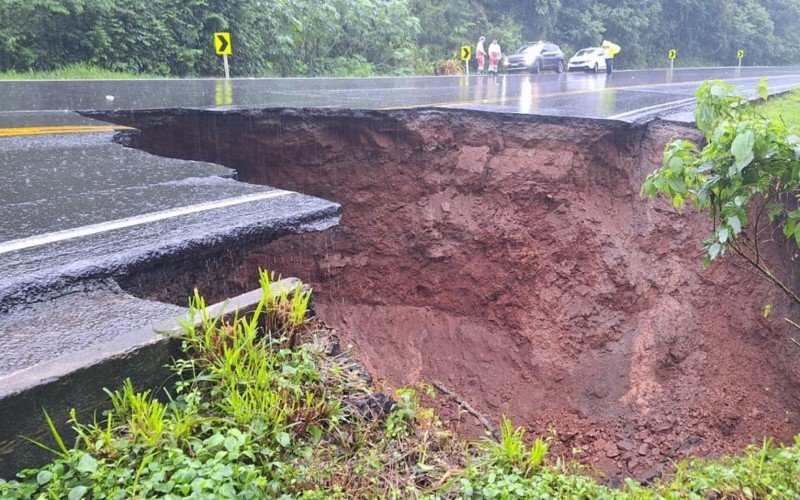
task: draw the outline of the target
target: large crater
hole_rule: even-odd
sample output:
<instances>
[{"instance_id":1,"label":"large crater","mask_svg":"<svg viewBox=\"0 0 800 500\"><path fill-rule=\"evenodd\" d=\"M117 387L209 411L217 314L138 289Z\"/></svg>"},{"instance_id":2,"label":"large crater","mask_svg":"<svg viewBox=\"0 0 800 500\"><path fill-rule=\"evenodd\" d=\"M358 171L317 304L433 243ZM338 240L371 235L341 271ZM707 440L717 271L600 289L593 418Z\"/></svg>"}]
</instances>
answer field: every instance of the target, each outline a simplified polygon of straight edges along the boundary
<instances>
[{"instance_id":1,"label":"large crater","mask_svg":"<svg viewBox=\"0 0 800 500\"><path fill-rule=\"evenodd\" d=\"M678 215L665 204L644 202L637 194L645 175L659 163L664 142L674 137L699 137L694 129L661 123L646 126L449 111L378 112L265 110L228 112L149 112L105 114L105 119L138 127L142 134L128 138L131 145L160 155L217 162L238 169L240 181L266 184L331 199L344 206L342 225L330 232L293 236L255 247L231 249L212 266L189 262L123 284L138 295L183 303L192 286L199 286L212 301L255 286L259 266L314 283L319 316L344 334L377 378L392 386L438 380L497 421L503 412L534 435L552 435L556 452L577 456L606 472L649 477L678 457L738 450L768 435L786 441L800 430L800 350L787 341L792 331L781 318L798 314L771 286L729 262L702 270L699 244L710 228L704 215ZM475 423L439 399L447 424L475 434ZM774 303L772 317L763 318L764 304Z\"/></svg>"}]
</instances>

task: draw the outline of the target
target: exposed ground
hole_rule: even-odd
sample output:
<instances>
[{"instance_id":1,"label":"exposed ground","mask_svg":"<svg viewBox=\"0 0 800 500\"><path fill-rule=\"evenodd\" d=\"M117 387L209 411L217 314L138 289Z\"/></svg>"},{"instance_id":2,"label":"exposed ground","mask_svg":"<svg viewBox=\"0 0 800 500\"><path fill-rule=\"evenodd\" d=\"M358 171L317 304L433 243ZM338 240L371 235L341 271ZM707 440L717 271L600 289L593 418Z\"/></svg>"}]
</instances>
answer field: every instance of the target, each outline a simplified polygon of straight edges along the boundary
<instances>
[{"instance_id":1,"label":"exposed ground","mask_svg":"<svg viewBox=\"0 0 800 500\"><path fill-rule=\"evenodd\" d=\"M140 294L182 302L197 278L208 296L255 288L258 266L314 283L319 316L339 329L379 380L392 386L439 380L495 420L504 412L534 435L557 433L557 453L580 451L581 458L613 477L619 473L644 478L656 474L675 457L737 451L767 435L786 441L800 430L800 350L788 341L791 330L782 318L799 315L768 284L727 262L703 271L698 243L709 231L703 215L678 216L668 206L641 201L637 193L645 175L655 167L667 139L697 135L692 129L661 123L643 127L607 123L437 111L371 113L279 110L247 113L166 112L116 115L110 119L142 129L131 145L162 155L213 161L238 169L242 181L267 184L332 199L345 207L341 227L325 233L294 236L255 248L232 249L219 269L188 261L175 269L200 269L191 278L172 279L182 271L160 270L158 285L134 284ZM450 413L450 424L470 433L479 431L471 418ZM773 304L772 317L762 317L766 303Z\"/></svg>"}]
</instances>

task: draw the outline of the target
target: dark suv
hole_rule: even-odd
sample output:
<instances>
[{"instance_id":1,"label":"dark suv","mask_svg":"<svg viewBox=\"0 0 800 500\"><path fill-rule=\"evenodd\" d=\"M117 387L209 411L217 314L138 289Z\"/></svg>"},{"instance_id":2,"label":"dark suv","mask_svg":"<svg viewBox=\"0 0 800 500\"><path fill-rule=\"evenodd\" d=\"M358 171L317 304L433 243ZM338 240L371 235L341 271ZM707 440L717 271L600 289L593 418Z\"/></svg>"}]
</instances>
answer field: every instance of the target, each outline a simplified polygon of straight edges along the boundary
<instances>
[{"instance_id":1,"label":"dark suv","mask_svg":"<svg viewBox=\"0 0 800 500\"><path fill-rule=\"evenodd\" d=\"M565 55L557 45L549 42L539 41L524 45L511 55L505 59L504 64L507 71L515 71L526 70L535 73L539 73L545 69L550 69L554 70L558 73L562 73L565 68Z\"/></svg>"}]
</instances>

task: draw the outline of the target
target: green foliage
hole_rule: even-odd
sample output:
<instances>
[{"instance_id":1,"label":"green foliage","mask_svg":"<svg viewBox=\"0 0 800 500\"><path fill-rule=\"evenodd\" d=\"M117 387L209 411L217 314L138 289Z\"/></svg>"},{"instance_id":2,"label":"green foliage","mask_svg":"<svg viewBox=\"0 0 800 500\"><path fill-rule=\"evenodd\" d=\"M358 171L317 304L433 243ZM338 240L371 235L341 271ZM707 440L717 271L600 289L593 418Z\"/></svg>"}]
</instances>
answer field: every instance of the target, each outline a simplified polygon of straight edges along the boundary
<instances>
[{"instance_id":1,"label":"green foliage","mask_svg":"<svg viewBox=\"0 0 800 500\"><path fill-rule=\"evenodd\" d=\"M669 482L656 484L653 490L629 483L630 493L639 498L665 497L670 498L797 498L800 494L800 436L796 436L793 445L776 447L766 438L761 446L749 446L742 455L735 457L726 457L716 460L686 460L678 464L673 479Z\"/></svg>"},{"instance_id":2,"label":"green foliage","mask_svg":"<svg viewBox=\"0 0 800 500\"><path fill-rule=\"evenodd\" d=\"M320 74L335 77L368 77L375 76L376 71L374 66L360 55L356 55L352 57L338 57L326 60L318 69Z\"/></svg>"},{"instance_id":3,"label":"green foliage","mask_svg":"<svg viewBox=\"0 0 800 500\"><path fill-rule=\"evenodd\" d=\"M79 62L87 63L118 72L184 76L221 74L221 63L211 48L214 31L226 30L232 32L234 49L231 64L234 75L283 75L352 74L366 77L376 71L388 73L408 62L402 59L413 45L419 28L417 19L411 15L406 0L280 0L266 3L256 0L221 1L217 0L8 0L0 4L0 70L21 72L51 70Z\"/></svg>"},{"instance_id":4,"label":"green foliage","mask_svg":"<svg viewBox=\"0 0 800 500\"><path fill-rule=\"evenodd\" d=\"M773 120L783 121L788 127L797 129L800 125L800 90L794 90L783 95L771 98L761 105L761 110L764 115Z\"/></svg>"},{"instance_id":5,"label":"green foliage","mask_svg":"<svg viewBox=\"0 0 800 500\"><path fill-rule=\"evenodd\" d=\"M491 12L480 1L428 0L411 0L411 7L414 15L419 18L420 32L417 40L418 44L429 49L430 55L437 61L457 58L459 46L475 44L480 36L487 37L486 48L493 38L497 38L504 51L513 51L523 43L522 23L511 16L509 12Z\"/></svg>"},{"instance_id":6,"label":"green foliage","mask_svg":"<svg viewBox=\"0 0 800 500\"><path fill-rule=\"evenodd\" d=\"M766 118L757 107L749 105L744 97L735 93L732 86L721 83L704 82L697 90L698 105L695 113L698 128L705 134L707 143L701 151L694 143L684 140L673 141L665 150L663 166L648 176L641 191L651 198L660 195L669 196L675 209L681 209L690 200L697 210L707 212L715 223L713 233L703 243L706 266L730 249L748 262L795 301L800 302L800 297L774 273L764 258L762 250L763 240L771 238L765 218L782 228L784 236L800 245L800 211L794 207L796 194L800 185L800 140L783 121ZM762 81L755 90L763 100L767 97L766 83Z\"/></svg>"},{"instance_id":7,"label":"green foliage","mask_svg":"<svg viewBox=\"0 0 800 500\"><path fill-rule=\"evenodd\" d=\"M504 416L502 420L500 432L500 441L486 440L483 444L486 453L485 457L489 464L496 467L517 470L528 477L540 467L548 451L548 446L541 438L537 438L532 448L529 450L524 440L525 430L521 428L514 428L510 420Z\"/></svg>"},{"instance_id":8,"label":"green foliage","mask_svg":"<svg viewBox=\"0 0 800 500\"><path fill-rule=\"evenodd\" d=\"M155 396L148 391L137 392L129 381L119 391L109 392L113 409L89 425L78 422L73 409L70 420L79 437L73 449L66 446L48 415L47 420L56 442L55 460L41 468L22 471L15 481L0 481L0 498L262 498L266 497L341 498L359 497L490 498L620 498L796 497L800 460L800 436L792 447L774 447L769 443L748 449L742 457L679 463L674 480L643 487L629 479L623 489L608 489L587 474L584 468L558 460L547 463L548 444L540 438L528 446L524 430L503 419L499 442L487 440L467 447L444 430L432 410L420 407L415 389L398 389L390 414L371 417L351 401L373 396L347 356L328 357L324 351L332 333L307 316L309 292L299 288L274 292L271 287L277 277L261 273L262 297L253 313L225 322L210 315L201 296L195 293L181 339L185 358L173 362L176 379L172 392Z\"/></svg>"},{"instance_id":9,"label":"green foliage","mask_svg":"<svg viewBox=\"0 0 800 500\"><path fill-rule=\"evenodd\" d=\"M603 498L626 497L623 492L615 492L599 484L593 479L584 474L579 466L565 464L559 460L553 465L544 464L549 447L542 438L537 438L529 449L524 439L525 429L515 428L508 418L503 417L501 425L499 442L487 439L477 445L479 451L469 463L465 471L454 485L462 496L469 498Z\"/></svg>"},{"instance_id":10,"label":"green foliage","mask_svg":"<svg viewBox=\"0 0 800 500\"><path fill-rule=\"evenodd\" d=\"M679 49L678 66L694 63L734 64L736 49L746 50L745 64L785 64L800 57L800 0L707 0L622 0L616 3L605 0L431 0L234 0L5 0L0 3L0 72L49 71L80 63L122 73L168 76L220 76L220 59L212 52L212 36L215 31L231 31L233 38L232 72L237 76L369 76L383 74L432 74L434 62L453 58L461 44L474 44L480 36L498 38L505 52L512 52L525 41L548 39L560 44L568 55L581 48L598 45L604 37L616 41L624 48L616 65L629 68L664 65L667 49Z\"/></svg>"},{"instance_id":11,"label":"green foliage","mask_svg":"<svg viewBox=\"0 0 800 500\"><path fill-rule=\"evenodd\" d=\"M149 391L137 392L129 380L119 391L108 392L114 409L88 426L77 421L73 410L71 422L78 435L76 447L68 449L51 424L58 447L55 461L41 469L21 472L19 481L0 482L0 497L107 498L170 496L260 498L282 494L327 499L330 493L377 496L418 489L431 476L440 477L456 465L447 461L453 456L450 435L442 430L430 411L418 408L414 390L399 391L395 411L386 417L368 417L355 405L346 404L350 397L369 398L371 393L347 356L328 357L324 352L331 333L307 317L310 292L299 287L275 291L276 276L261 273L262 295L254 313L225 322L210 314L201 296L195 292L181 338L185 358L175 360L172 368L177 378L173 391L156 399Z\"/></svg>"},{"instance_id":12,"label":"green foliage","mask_svg":"<svg viewBox=\"0 0 800 500\"><path fill-rule=\"evenodd\" d=\"M37 71L29 70L20 72L12 70L0 73L0 80L50 80L73 79L128 79L157 78L157 75L141 74L107 70L88 63L73 63L58 69L49 71Z\"/></svg>"}]
</instances>

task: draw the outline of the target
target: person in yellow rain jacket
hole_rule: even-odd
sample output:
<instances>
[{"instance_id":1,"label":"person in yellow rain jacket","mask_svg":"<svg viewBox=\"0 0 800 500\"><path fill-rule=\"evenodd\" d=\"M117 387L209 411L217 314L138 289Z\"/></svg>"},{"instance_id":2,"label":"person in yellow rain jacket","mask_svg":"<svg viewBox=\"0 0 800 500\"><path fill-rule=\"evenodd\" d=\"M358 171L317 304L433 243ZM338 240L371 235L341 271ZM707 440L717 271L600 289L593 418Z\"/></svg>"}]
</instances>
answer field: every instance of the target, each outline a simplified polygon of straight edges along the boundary
<instances>
[{"instance_id":1,"label":"person in yellow rain jacket","mask_svg":"<svg viewBox=\"0 0 800 500\"><path fill-rule=\"evenodd\" d=\"M606 73L609 77L612 74L613 70L614 57L621 51L621 47L614 43L607 40L602 41L602 47L605 53L606 67Z\"/></svg>"}]
</instances>

